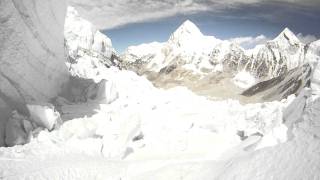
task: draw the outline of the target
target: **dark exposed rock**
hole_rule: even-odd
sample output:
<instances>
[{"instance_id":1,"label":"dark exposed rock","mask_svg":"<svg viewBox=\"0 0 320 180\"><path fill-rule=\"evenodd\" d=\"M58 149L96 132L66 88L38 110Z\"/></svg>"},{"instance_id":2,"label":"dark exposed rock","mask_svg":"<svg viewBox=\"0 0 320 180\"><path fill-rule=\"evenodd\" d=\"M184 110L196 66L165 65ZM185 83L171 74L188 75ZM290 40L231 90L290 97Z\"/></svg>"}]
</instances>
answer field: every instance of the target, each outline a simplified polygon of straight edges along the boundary
<instances>
[{"instance_id":1,"label":"dark exposed rock","mask_svg":"<svg viewBox=\"0 0 320 180\"><path fill-rule=\"evenodd\" d=\"M177 65L173 64L174 65L170 65L165 67L160 70L161 75L163 73L168 74L172 72L173 70L177 68Z\"/></svg>"},{"instance_id":2,"label":"dark exposed rock","mask_svg":"<svg viewBox=\"0 0 320 180\"><path fill-rule=\"evenodd\" d=\"M310 81L311 75L312 70L309 64L306 64L301 67L295 68L291 70L286 73L284 73L277 77L273 78L269 80L263 81L256 84L243 92L242 95L249 97L255 96L259 96L260 97L264 100L280 100L287 97L292 94L298 94L302 88L308 86Z\"/></svg>"}]
</instances>

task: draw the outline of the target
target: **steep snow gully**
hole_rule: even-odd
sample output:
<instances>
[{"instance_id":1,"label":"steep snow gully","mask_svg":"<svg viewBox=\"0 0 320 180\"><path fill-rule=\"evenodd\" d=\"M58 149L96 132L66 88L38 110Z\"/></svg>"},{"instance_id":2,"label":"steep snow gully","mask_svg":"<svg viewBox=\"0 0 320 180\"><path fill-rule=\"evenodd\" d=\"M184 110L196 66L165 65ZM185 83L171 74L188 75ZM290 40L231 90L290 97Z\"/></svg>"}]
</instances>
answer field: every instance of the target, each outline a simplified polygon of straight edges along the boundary
<instances>
[{"instance_id":1,"label":"steep snow gully","mask_svg":"<svg viewBox=\"0 0 320 180\"><path fill-rule=\"evenodd\" d=\"M307 44L302 44L289 29L285 29L274 39L251 50L245 50L235 43L204 35L191 21L187 21L173 33L165 43L153 43L129 48L124 54L118 55L112 47L111 40L86 20L82 18L74 8L68 7L64 1L44 0L1 0L0 5L0 168L0 179L193 179L320 179L320 63L320 40ZM224 89L235 89L232 95L222 93ZM200 45L194 49L193 43ZM215 90L220 93L207 93ZM241 99L250 97L250 101Z\"/></svg>"}]
</instances>

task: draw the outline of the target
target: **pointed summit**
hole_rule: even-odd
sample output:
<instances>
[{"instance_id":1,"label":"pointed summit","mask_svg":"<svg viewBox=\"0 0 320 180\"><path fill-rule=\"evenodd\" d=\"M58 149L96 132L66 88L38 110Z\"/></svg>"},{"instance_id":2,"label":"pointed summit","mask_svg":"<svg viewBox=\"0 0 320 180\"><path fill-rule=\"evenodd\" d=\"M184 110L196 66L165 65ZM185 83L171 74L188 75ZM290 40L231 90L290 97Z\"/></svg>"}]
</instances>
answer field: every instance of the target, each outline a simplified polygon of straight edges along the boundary
<instances>
[{"instance_id":1,"label":"pointed summit","mask_svg":"<svg viewBox=\"0 0 320 180\"><path fill-rule=\"evenodd\" d=\"M199 29L194 23L189 20L186 20L183 24L179 26L179 28L174 32L176 33L178 32L183 33L187 33L195 35L197 34L200 35L198 34L202 35L201 31Z\"/></svg>"},{"instance_id":2,"label":"pointed summit","mask_svg":"<svg viewBox=\"0 0 320 180\"><path fill-rule=\"evenodd\" d=\"M286 27L273 41L289 42L291 45L295 44L300 43L300 41L296 36L290 29Z\"/></svg>"},{"instance_id":3,"label":"pointed summit","mask_svg":"<svg viewBox=\"0 0 320 180\"><path fill-rule=\"evenodd\" d=\"M170 37L169 41L176 42L174 43L178 43L181 41L185 41L190 40L196 38L202 37L203 35L199 29L194 23L189 20L186 20L183 24L179 26L179 27Z\"/></svg>"}]
</instances>

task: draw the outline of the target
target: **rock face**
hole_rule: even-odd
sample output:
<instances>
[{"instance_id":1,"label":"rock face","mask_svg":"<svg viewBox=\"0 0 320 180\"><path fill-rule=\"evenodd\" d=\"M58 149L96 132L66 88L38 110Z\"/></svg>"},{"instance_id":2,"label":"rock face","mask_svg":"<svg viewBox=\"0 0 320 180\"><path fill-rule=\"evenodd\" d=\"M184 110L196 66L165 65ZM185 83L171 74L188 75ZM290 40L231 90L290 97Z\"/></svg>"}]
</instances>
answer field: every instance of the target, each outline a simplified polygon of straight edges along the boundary
<instances>
[{"instance_id":1,"label":"rock face","mask_svg":"<svg viewBox=\"0 0 320 180\"><path fill-rule=\"evenodd\" d=\"M36 101L39 102L47 102L58 94L69 77L65 63L65 55L63 39L63 31L66 7L64 0L58 2L51 0L43 0L39 1L35 0L2 0L0 3L0 97L0 113L4 107L6 112L11 112L6 109L16 109L20 112L28 114L25 104ZM5 114L1 114L0 121L2 123L7 120L9 115ZM3 132L0 128L0 139L2 139Z\"/></svg>"}]
</instances>

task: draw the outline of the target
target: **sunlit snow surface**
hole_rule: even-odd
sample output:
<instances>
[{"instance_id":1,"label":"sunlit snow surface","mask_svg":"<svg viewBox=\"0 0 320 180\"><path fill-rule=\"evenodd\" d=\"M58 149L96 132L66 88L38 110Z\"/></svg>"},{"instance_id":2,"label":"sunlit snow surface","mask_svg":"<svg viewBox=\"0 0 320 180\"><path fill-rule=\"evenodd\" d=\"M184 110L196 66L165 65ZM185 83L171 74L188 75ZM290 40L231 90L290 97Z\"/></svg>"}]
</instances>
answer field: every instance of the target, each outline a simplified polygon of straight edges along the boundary
<instances>
[{"instance_id":1,"label":"sunlit snow surface","mask_svg":"<svg viewBox=\"0 0 320 180\"><path fill-rule=\"evenodd\" d=\"M66 179L75 178L86 179L90 178L105 179L105 177L122 177L122 179L134 179L145 173L147 174L153 170L178 163L197 163L205 161L224 162L230 158L236 152L247 151L249 152L267 146L272 146L287 141L287 129L282 123L283 110L289 101L242 105L233 100L217 101L210 101L205 98L196 95L184 88L180 87L166 91L154 88L150 82L132 72L104 68L99 75L116 84L108 91L117 91L117 99L110 104L101 104L99 99L82 104L66 104L62 106L62 117L65 122L60 128L51 132L42 131L37 138L27 145L0 149L1 157L1 177L24 178L61 178ZM86 116L78 117L84 112L91 112ZM239 132L243 132L242 141ZM168 173L166 177L172 177ZM29 169L25 171L21 169Z\"/></svg>"}]
</instances>

